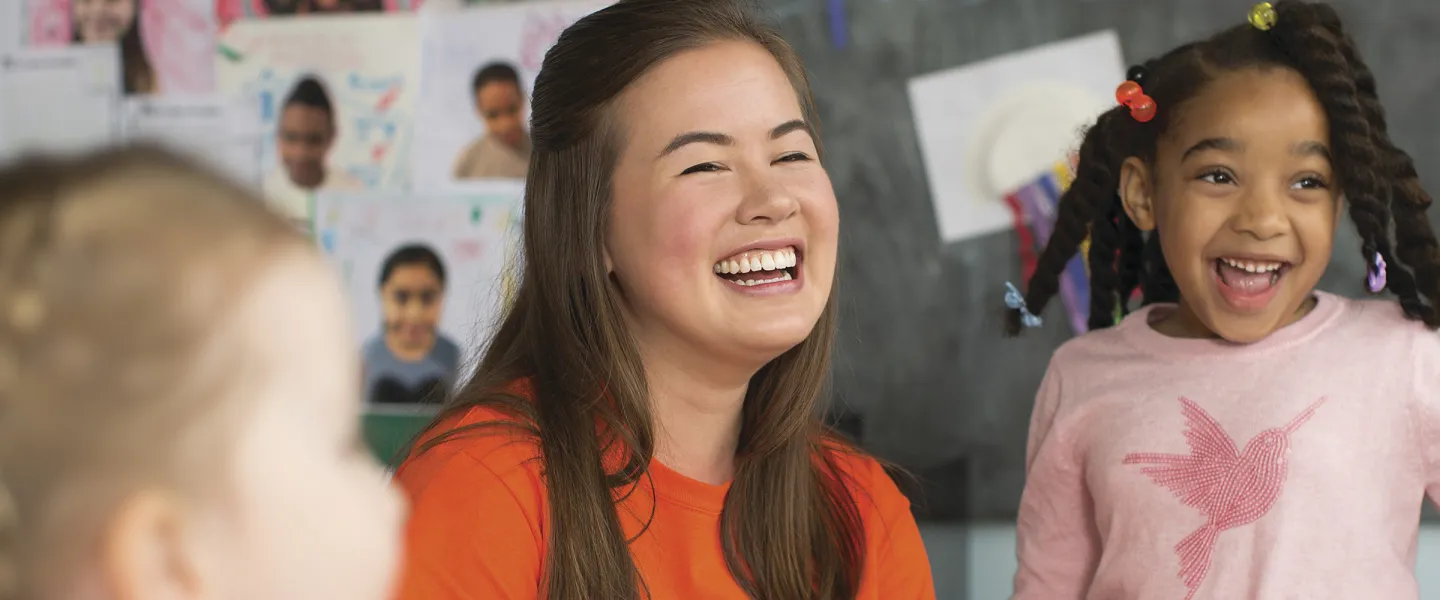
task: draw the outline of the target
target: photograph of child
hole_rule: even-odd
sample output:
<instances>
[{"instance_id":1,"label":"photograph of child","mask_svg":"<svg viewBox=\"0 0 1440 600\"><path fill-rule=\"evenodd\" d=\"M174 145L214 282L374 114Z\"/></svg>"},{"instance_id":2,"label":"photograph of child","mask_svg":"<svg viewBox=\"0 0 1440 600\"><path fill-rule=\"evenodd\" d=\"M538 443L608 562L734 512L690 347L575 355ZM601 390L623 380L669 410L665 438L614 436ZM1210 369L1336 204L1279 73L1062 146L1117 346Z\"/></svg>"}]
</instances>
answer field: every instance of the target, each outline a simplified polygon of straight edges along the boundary
<instances>
[{"instance_id":1,"label":"photograph of child","mask_svg":"<svg viewBox=\"0 0 1440 600\"><path fill-rule=\"evenodd\" d=\"M437 404L444 401L455 382L461 359L461 351L458 345L439 332L446 288L445 268L438 253L425 244L407 244L391 252L381 265L378 285L382 319L381 330L365 341L361 351L364 364L364 387L367 401L373 404Z\"/></svg>"},{"instance_id":2,"label":"photograph of child","mask_svg":"<svg viewBox=\"0 0 1440 600\"><path fill-rule=\"evenodd\" d=\"M121 58L123 89L127 95L153 94L159 91L158 81L142 40L141 23L141 0L70 0L71 14L72 44L118 44Z\"/></svg>"},{"instance_id":3,"label":"photograph of child","mask_svg":"<svg viewBox=\"0 0 1440 600\"><path fill-rule=\"evenodd\" d=\"M517 68L507 63L496 62L487 64L478 69L473 78L471 88L476 113L484 124L486 132L463 150L454 167L454 179L461 180L492 178L526 178L531 148L530 139L526 127L526 100Z\"/></svg>"},{"instance_id":4,"label":"photograph of child","mask_svg":"<svg viewBox=\"0 0 1440 600\"><path fill-rule=\"evenodd\" d=\"M329 155L337 135L337 121L334 105L327 90L316 76L305 76L300 78L282 103L276 126L275 141L280 164L265 179L263 185L266 198L286 215L298 222L308 223L310 216L310 194L319 189L363 190L364 184L341 169L329 164Z\"/></svg>"}]
</instances>

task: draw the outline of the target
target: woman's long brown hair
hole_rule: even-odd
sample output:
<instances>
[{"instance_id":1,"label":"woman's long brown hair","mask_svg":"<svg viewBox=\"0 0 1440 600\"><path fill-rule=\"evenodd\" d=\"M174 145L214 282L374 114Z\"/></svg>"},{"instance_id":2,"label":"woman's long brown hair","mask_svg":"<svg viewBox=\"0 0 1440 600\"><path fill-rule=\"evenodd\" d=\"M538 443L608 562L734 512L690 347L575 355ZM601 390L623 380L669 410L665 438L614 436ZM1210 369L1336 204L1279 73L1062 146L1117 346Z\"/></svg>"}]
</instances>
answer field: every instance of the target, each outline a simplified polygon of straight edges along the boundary
<instances>
[{"instance_id":1,"label":"woman's long brown hair","mask_svg":"<svg viewBox=\"0 0 1440 600\"><path fill-rule=\"evenodd\" d=\"M473 376L436 422L479 405L514 415L514 423L489 423L421 435L413 454L477 428L512 425L538 439L549 498L549 527L541 596L553 599L629 599L649 596L632 560L614 502L645 475L656 445L644 368L621 311L622 297L603 264L602 246L612 200L612 175L622 141L613 113L617 97L644 73L675 54L719 41L749 41L772 53L795 87L807 120L814 126L815 112L804 68L794 50L742 0L623 0L568 27L545 57L533 94L532 133L534 147L525 194L523 265L520 286ZM808 338L754 374L745 399L735 475L721 514L721 542L729 571L751 597L769 599L847 599L855 597L865 556L863 526L845 474L833 461L834 444L822 421L835 321L833 297ZM534 400L505 392L514 382L529 378ZM611 447L624 449L622 465L601 459Z\"/></svg>"}]
</instances>

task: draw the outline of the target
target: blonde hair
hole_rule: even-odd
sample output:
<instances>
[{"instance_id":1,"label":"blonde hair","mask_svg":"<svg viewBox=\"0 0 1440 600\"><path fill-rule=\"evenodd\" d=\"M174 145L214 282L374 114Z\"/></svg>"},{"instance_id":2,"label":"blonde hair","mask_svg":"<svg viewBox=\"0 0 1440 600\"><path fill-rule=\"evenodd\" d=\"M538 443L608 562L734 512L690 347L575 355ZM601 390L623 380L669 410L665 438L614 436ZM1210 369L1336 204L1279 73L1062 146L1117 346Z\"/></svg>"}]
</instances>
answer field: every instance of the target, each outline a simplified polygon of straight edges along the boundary
<instances>
[{"instance_id":1,"label":"blonde hair","mask_svg":"<svg viewBox=\"0 0 1440 600\"><path fill-rule=\"evenodd\" d=\"M77 158L30 158L0 169L0 600L30 597L67 567L68 552L85 544L73 536L95 536L118 503L145 486L169 486L185 490L228 446L214 428L196 426L226 413L225 386L235 378L235 353L212 341L225 314L267 263L280 252L305 248L304 238L253 194L173 155L151 147L106 150Z\"/></svg>"}]
</instances>

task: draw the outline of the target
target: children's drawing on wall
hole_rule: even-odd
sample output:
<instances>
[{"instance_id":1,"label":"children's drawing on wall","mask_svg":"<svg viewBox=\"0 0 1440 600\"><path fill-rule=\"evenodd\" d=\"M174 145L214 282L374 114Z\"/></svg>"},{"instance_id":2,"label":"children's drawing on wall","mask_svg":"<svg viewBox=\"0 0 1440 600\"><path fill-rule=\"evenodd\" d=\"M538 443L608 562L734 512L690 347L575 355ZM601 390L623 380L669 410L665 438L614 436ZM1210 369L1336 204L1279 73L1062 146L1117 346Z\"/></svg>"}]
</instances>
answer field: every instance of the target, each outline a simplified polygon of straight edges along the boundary
<instances>
[{"instance_id":1,"label":"children's drawing on wall","mask_svg":"<svg viewBox=\"0 0 1440 600\"><path fill-rule=\"evenodd\" d=\"M214 83L210 54L216 29L213 0L4 0L27 3L28 43L34 46L47 46L93 44L116 45L120 50L124 91L133 95L164 93L206 93L212 91Z\"/></svg>"},{"instance_id":2,"label":"children's drawing on wall","mask_svg":"<svg viewBox=\"0 0 1440 600\"><path fill-rule=\"evenodd\" d=\"M280 163L266 175L263 184L265 196L288 216L298 220L309 220L308 208L310 195L320 189L353 190L365 189L365 185L341 167L334 166L329 158L336 138L338 120L335 107L325 86L317 76L305 75L300 78L282 100L275 123L274 144Z\"/></svg>"},{"instance_id":3,"label":"children's drawing on wall","mask_svg":"<svg viewBox=\"0 0 1440 600\"><path fill-rule=\"evenodd\" d=\"M455 164L454 179L459 180L490 178L525 178L530 156L530 140L526 128L527 120L525 96L517 69L508 63L494 61L478 69L473 79L472 90L476 114L484 125L484 132L462 152Z\"/></svg>"},{"instance_id":4,"label":"children's drawing on wall","mask_svg":"<svg viewBox=\"0 0 1440 600\"><path fill-rule=\"evenodd\" d=\"M259 6L265 11L257 16L324 14L351 13L356 12L379 12L385 10L385 3L381 0L260 0Z\"/></svg>"},{"instance_id":5,"label":"children's drawing on wall","mask_svg":"<svg viewBox=\"0 0 1440 600\"><path fill-rule=\"evenodd\" d=\"M334 15L371 12L388 12L418 9L421 0L210 0L214 3L215 11L222 26L227 26L236 20L273 17Z\"/></svg>"},{"instance_id":6,"label":"children's drawing on wall","mask_svg":"<svg viewBox=\"0 0 1440 600\"><path fill-rule=\"evenodd\" d=\"M374 404L412 404L441 403L456 380L460 364L460 347L438 330L445 299L446 271L440 255L425 243L407 243L390 253L382 263L378 285L382 317L381 329L364 342L362 349L365 397Z\"/></svg>"},{"instance_id":7,"label":"children's drawing on wall","mask_svg":"<svg viewBox=\"0 0 1440 600\"><path fill-rule=\"evenodd\" d=\"M267 173L265 187L267 198L297 221L310 222L314 191L401 188L408 184L410 136L418 63L415 18L411 15L351 15L312 19L274 19L238 21L226 29L220 37L216 71L219 92L241 98L258 108L264 140L260 160Z\"/></svg>"},{"instance_id":8,"label":"children's drawing on wall","mask_svg":"<svg viewBox=\"0 0 1440 600\"><path fill-rule=\"evenodd\" d=\"M447 11L421 11L421 86L417 103L412 173L416 189L446 189L457 181L492 178L524 178L529 158L528 95L546 53L564 29L580 18L611 3L603 0L567 0L487 5Z\"/></svg>"},{"instance_id":9,"label":"children's drawing on wall","mask_svg":"<svg viewBox=\"0 0 1440 600\"><path fill-rule=\"evenodd\" d=\"M1104 31L913 78L908 84L910 100L942 242L949 243L1002 231L1011 226L1011 213L1004 200L1005 195L1040 176L1078 147L1080 129L1114 104L1113 91L1117 80L1123 81L1124 71L1118 36L1114 31Z\"/></svg>"},{"instance_id":10,"label":"children's drawing on wall","mask_svg":"<svg viewBox=\"0 0 1440 600\"><path fill-rule=\"evenodd\" d=\"M366 400L376 409L436 405L454 389L488 337L506 299L506 278L516 240L523 187L516 182L486 182L494 184L467 186L467 191L415 195L397 192L322 192L316 196L315 236L319 246L340 272L355 310L355 331L365 365Z\"/></svg>"}]
</instances>

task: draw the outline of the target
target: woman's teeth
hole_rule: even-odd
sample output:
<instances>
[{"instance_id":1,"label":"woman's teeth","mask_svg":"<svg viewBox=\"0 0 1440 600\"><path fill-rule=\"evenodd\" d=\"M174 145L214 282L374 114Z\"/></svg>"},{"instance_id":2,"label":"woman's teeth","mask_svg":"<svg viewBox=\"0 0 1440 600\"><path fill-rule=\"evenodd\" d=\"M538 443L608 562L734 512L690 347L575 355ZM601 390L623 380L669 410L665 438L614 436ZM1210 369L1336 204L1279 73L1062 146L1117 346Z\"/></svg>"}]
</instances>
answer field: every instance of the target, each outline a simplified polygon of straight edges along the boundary
<instances>
[{"instance_id":1,"label":"woman's teeth","mask_svg":"<svg viewBox=\"0 0 1440 600\"><path fill-rule=\"evenodd\" d=\"M765 273L773 278L750 280L731 279L740 282L750 281L750 285L790 279L790 274L782 270L797 266L797 256L795 248L787 247L780 250L747 252L715 263L712 270L718 275L734 275L754 273ZM785 277L781 278L782 273Z\"/></svg>"},{"instance_id":2,"label":"woman's teeth","mask_svg":"<svg viewBox=\"0 0 1440 600\"><path fill-rule=\"evenodd\" d=\"M752 286L792 280L793 278L788 271L780 271L778 276L773 276L763 279L731 279L733 283L744 286Z\"/></svg>"}]
</instances>

